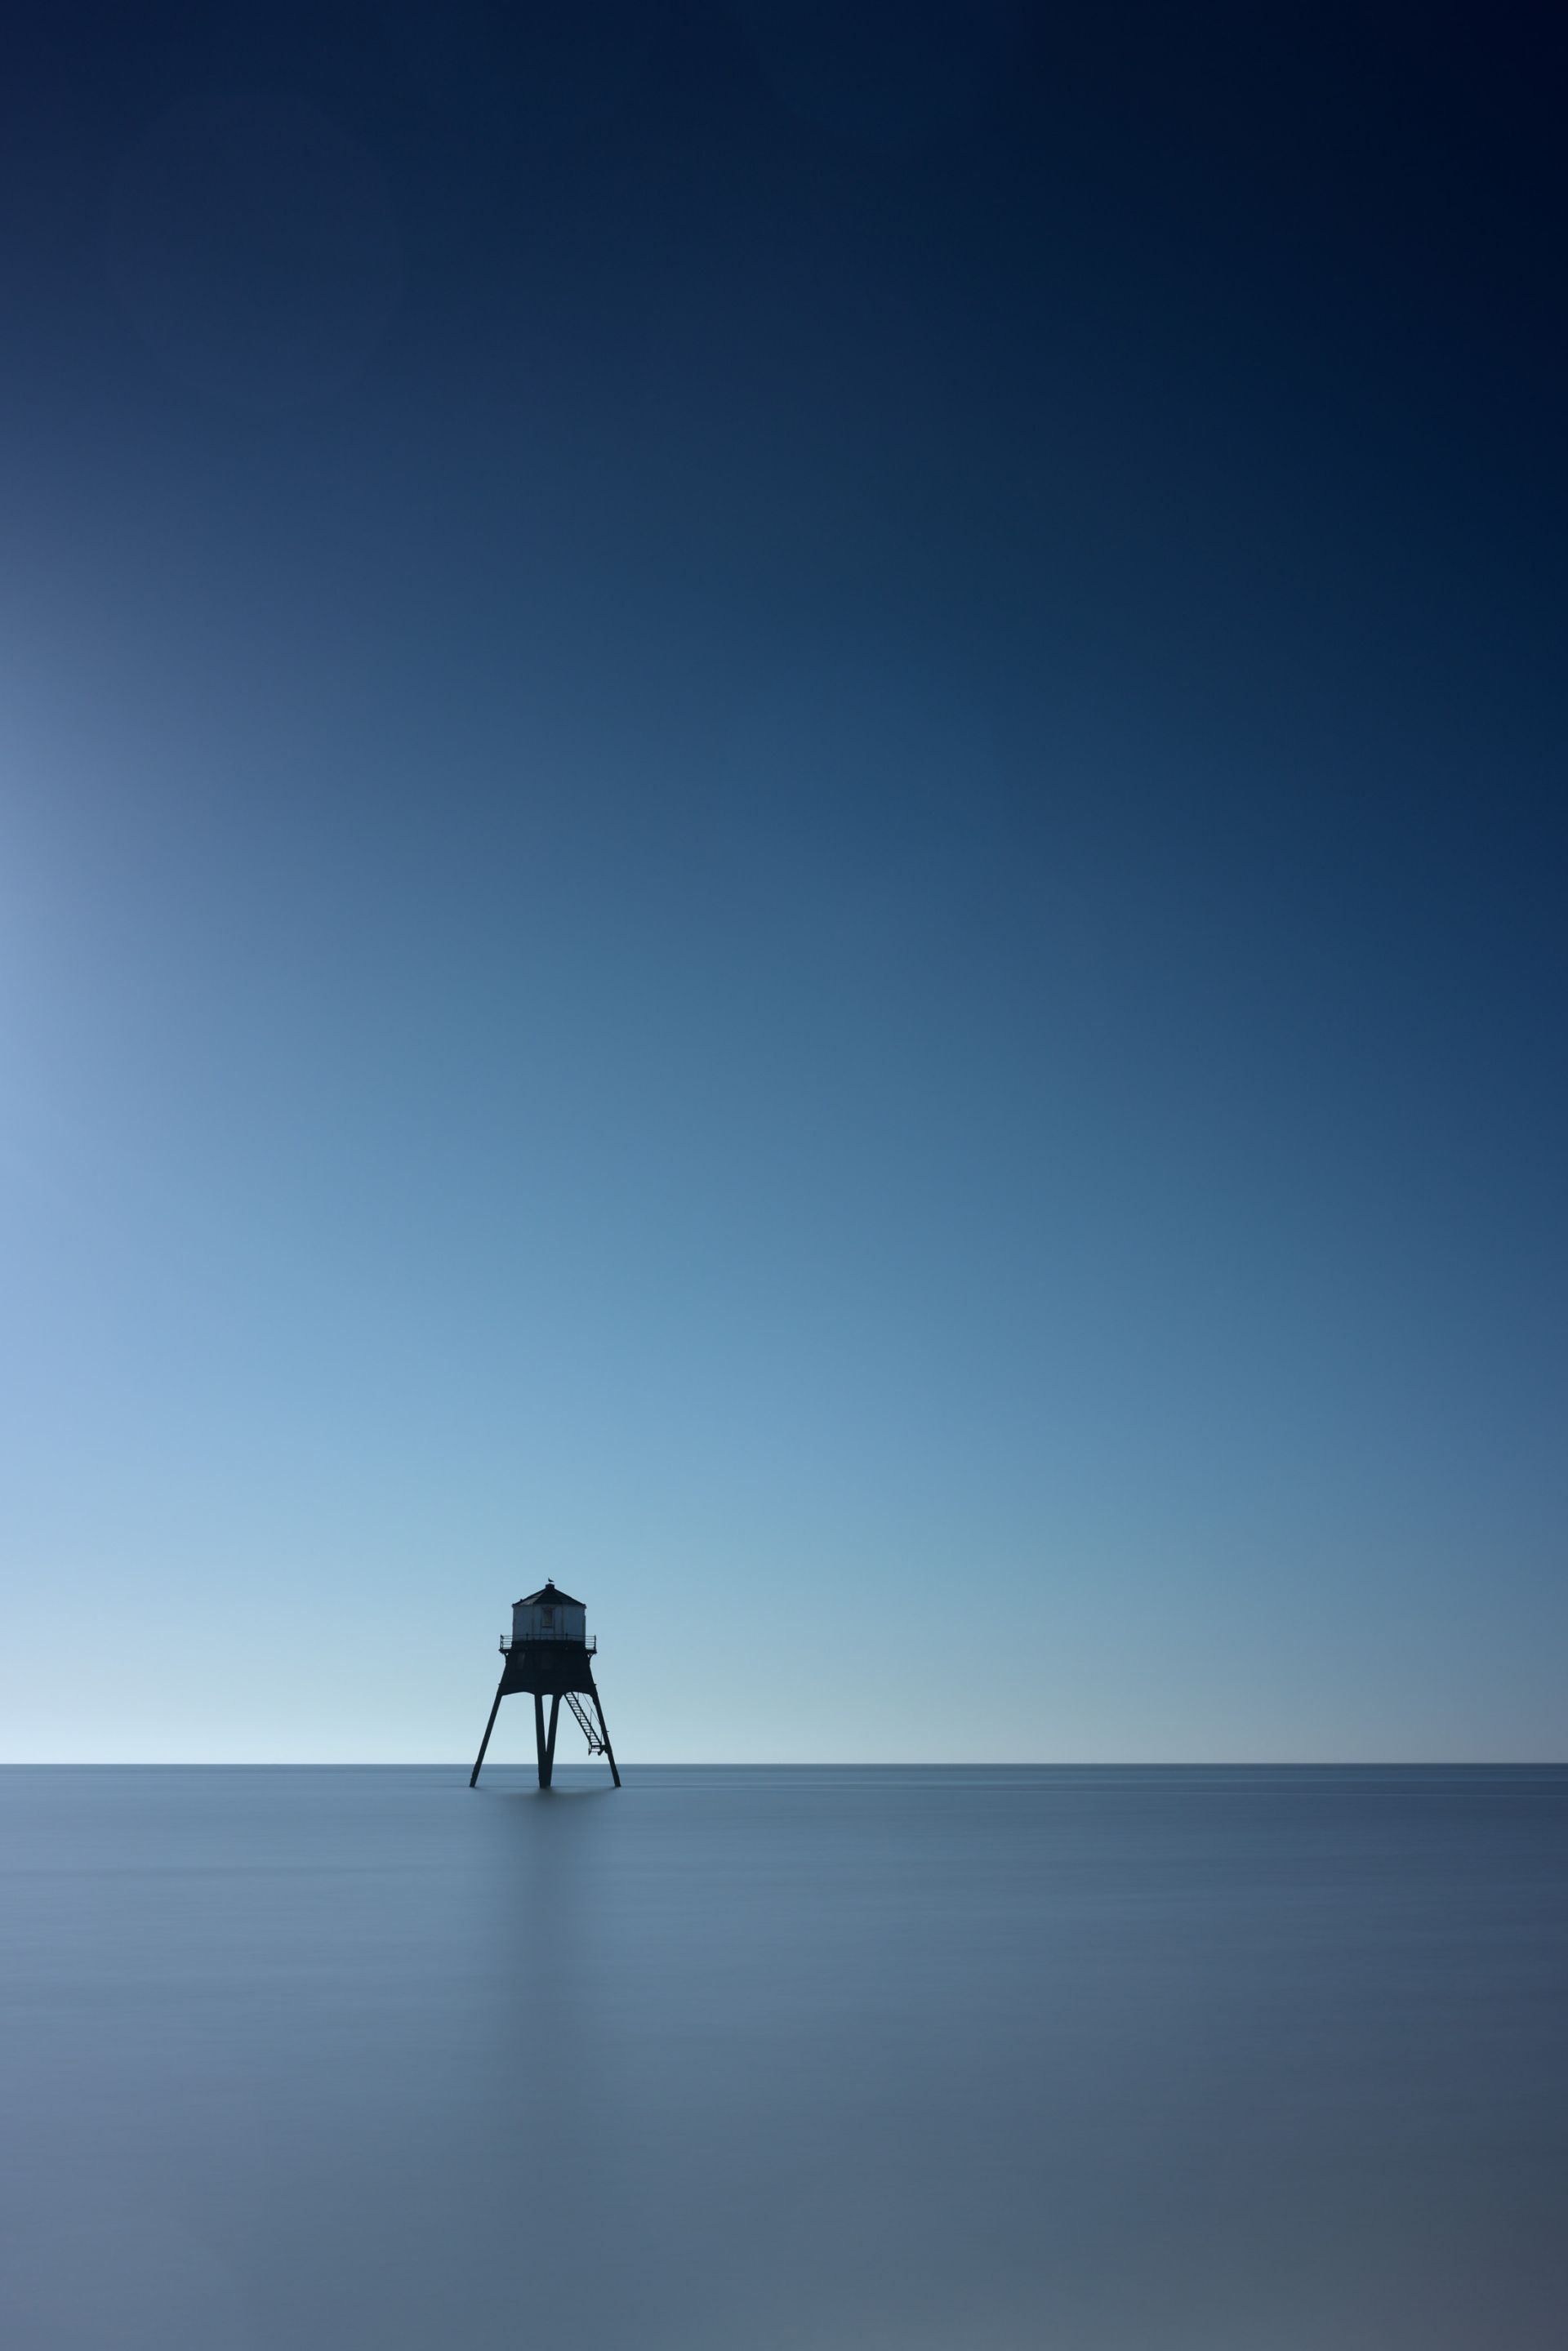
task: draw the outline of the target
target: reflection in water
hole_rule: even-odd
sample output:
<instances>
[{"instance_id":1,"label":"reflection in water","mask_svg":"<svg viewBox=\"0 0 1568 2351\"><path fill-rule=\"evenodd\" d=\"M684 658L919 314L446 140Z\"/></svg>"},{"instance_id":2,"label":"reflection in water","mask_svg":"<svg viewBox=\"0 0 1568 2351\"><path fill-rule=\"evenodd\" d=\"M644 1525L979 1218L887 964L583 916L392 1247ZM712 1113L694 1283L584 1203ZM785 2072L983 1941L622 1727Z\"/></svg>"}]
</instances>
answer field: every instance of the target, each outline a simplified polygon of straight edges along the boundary
<instances>
[{"instance_id":1,"label":"reflection in water","mask_svg":"<svg viewBox=\"0 0 1568 2351\"><path fill-rule=\"evenodd\" d=\"M0 2198L21 2246L8 2294L26 2346L267 2351L280 2343L402 2350L561 2326L614 2350L1059 2344L1076 2351L1354 2351L1556 2346L1568 2279L1558 2204L1568 2032L1556 1991L1568 1954L1568 1775L1554 1772L636 1771L616 1797L595 1771L566 1769L549 1795L504 1770L474 1795L454 1771L9 1771L1 1775Z\"/></svg>"}]
</instances>

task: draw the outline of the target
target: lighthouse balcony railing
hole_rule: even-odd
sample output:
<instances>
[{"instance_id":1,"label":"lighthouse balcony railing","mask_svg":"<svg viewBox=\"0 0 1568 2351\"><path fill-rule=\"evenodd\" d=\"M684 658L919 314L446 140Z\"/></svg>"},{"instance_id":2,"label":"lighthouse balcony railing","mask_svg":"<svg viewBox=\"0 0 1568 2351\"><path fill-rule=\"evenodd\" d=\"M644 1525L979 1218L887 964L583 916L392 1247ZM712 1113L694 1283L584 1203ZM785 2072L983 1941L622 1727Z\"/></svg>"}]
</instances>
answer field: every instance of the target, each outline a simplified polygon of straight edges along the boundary
<instances>
[{"instance_id":1,"label":"lighthouse balcony railing","mask_svg":"<svg viewBox=\"0 0 1568 2351\"><path fill-rule=\"evenodd\" d=\"M545 1628L531 1635L515 1636L506 1631L501 1635L498 1645L501 1654L507 1654L514 1646L531 1645L535 1643L573 1639L590 1654L597 1654L597 1642L595 1636L579 1637L553 1628Z\"/></svg>"}]
</instances>

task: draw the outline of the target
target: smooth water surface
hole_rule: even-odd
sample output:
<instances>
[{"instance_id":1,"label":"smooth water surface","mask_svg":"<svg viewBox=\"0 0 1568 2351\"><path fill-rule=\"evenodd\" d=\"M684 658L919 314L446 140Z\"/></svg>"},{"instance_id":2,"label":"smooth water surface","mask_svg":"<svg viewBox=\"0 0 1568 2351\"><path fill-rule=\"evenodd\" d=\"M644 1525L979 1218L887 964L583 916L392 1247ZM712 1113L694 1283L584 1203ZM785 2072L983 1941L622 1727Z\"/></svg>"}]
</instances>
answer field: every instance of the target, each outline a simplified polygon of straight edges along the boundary
<instances>
[{"instance_id":1,"label":"smooth water surface","mask_svg":"<svg viewBox=\"0 0 1568 2351\"><path fill-rule=\"evenodd\" d=\"M0 2204L7 2241L4 2337L15 2351L486 2351L553 2335L601 2351L985 2347L1005 2351L1559 2351L1568 2332L1568 1773L1561 1771L628 1770L621 1795L584 1769L545 1795L500 1769L471 1794L460 1768L422 1769L15 1769L0 1773Z\"/></svg>"}]
</instances>

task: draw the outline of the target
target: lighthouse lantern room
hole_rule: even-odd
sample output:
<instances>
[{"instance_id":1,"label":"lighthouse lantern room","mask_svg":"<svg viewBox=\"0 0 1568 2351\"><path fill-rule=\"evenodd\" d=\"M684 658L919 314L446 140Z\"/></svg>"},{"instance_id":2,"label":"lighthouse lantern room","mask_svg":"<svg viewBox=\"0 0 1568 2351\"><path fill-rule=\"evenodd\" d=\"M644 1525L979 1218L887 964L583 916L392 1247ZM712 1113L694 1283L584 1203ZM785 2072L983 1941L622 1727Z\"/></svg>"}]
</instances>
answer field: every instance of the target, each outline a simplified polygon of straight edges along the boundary
<instances>
[{"instance_id":1,"label":"lighthouse lantern room","mask_svg":"<svg viewBox=\"0 0 1568 2351\"><path fill-rule=\"evenodd\" d=\"M511 1643L552 1640L586 1643L586 1610L582 1603L561 1592L549 1580L545 1586L513 1604Z\"/></svg>"}]
</instances>

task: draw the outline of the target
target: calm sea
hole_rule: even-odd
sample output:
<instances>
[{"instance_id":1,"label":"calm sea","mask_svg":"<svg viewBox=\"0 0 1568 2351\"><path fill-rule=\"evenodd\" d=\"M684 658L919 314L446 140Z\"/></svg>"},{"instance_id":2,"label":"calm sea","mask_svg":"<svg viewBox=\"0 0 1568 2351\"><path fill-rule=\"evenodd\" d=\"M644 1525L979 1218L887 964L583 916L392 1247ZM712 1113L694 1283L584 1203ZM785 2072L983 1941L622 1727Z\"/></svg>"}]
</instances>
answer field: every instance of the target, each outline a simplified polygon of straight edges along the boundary
<instances>
[{"instance_id":1,"label":"calm sea","mask_svg":"<svg viewBox=\"0 0 1568 2351\"><path fill-rule=\"evenodd\" d=\"M553 2338L588 2351L1560 2351L1568 2338L1568 1771L1554 1770L646 1769L616 1795L584 1769L546 1797L499 1768L471 1795L461 1769L15 1769L0 1773L0 2220L6 2237L4 2341L21 2351L487 2351Z\"/></svg>"}]
</instances>

